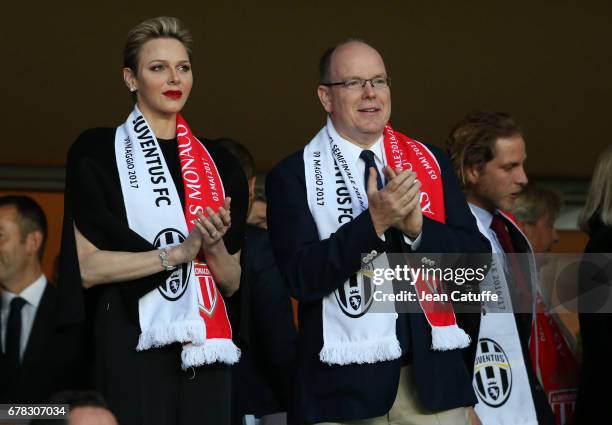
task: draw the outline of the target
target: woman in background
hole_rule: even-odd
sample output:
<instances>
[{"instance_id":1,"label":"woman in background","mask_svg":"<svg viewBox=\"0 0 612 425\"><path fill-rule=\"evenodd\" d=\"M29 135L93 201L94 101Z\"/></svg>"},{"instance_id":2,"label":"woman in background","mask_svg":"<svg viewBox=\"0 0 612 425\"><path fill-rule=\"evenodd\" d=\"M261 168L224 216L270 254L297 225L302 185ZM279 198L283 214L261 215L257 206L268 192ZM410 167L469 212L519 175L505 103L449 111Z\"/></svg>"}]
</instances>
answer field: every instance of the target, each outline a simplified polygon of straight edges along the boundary
<instances>
[{"instance_id":1,"label":"woman in background","mask_svg":"<svg viewBox=\"0 0 612 425\"><path fill-rule=\"evenodd\" d=\"M96 294L93 315L94 382L121 424L229 424L230 376L228 365L238 361L239 351L232 342L232 334L223 299L237 290L240 278L239 254L243 238L248 202L247 183L239 164L228 152L198 141L180 113L189 96L193 81L191 66L191 36L177 18L159 17L142 22L129 32L124 52L123 79L136 104L125 122L117 128L97 128L84 131L68 151L62 269L64 286L76 282Z\"/></svg>"},{"instance_id":2,"label":"woman in background","mask_svg":"<svg viewBox=\"0 0 612 425\"><path fill-rule=\"evenodd\" d=\"M612 234L612 145L602 153L597 161L583 212L580 218L580 228L590 236L580 270L580 287L581 297L579 305L580 330L582 342L582 361L579 392L576 408L575 424L589 424L609 422L610 412L610 400L609 391L601 388L608 388L612 381L612 317L609 313L609 299L612 285ZM607 302L608 307L598 312L601 302ZM593 256L597 253L607 253L604 255Z\"/></svg>"}]
</instances>

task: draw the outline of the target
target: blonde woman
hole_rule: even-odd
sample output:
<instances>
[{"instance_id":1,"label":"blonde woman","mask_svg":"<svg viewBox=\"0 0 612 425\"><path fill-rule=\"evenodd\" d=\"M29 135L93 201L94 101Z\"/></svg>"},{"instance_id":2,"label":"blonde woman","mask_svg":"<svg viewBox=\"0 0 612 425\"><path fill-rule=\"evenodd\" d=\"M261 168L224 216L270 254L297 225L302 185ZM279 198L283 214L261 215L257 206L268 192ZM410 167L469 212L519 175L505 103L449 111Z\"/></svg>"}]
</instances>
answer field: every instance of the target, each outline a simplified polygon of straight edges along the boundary
<instances>
[{"instance_id":1,"label":"blonde woman","mask_svg":"<svg viewBox=\"0 0 612 425\"><path fill-rule=\"evenodd\" d=\"M124 123L116 128L98 128L83 131L68 153L62 270L66 286L75 281L97 294L93 309L94 379L96 387L106 398L121 424L160 424L229 423L230 365L238 360L240 353L232 341L232 333L223 298L237 291L240 278L239 254L243 238L248 198L247 183L240 166L231 155L197 139L180 113L192 90L191 36L177 18L159 17L142 22L129 32L124 52L123 79L136 104Z\"/></svg>"},{"instance_id":2,"label":"blonde woman","mask_svg":"<svg viewBox=\"0 0 612 425\"><path fill-rule=\"evenodd\" d=\"M612 317L608 310L600 312L595 311L596 305L586 291L592 290L601 299L604 295L609 296L612 284L612 216L612 146L609 146L600 156L596 164L584 209L580 218L580 228L589 234L589 240L585 249L585 254L605 253L595 261L586 257L580 269L580 285L583 292L583 302L579 316L583 351L580 384L574 424L583 424L600 423L603 418L609 417L609 396L607 391L602 391L602 385L608 385L612 380L612 368L609 363L612 356ZM597 269L592 268L594 263L598 264ZM600 287L595 289L593 285Z\"/></svg>"}]
</instances>

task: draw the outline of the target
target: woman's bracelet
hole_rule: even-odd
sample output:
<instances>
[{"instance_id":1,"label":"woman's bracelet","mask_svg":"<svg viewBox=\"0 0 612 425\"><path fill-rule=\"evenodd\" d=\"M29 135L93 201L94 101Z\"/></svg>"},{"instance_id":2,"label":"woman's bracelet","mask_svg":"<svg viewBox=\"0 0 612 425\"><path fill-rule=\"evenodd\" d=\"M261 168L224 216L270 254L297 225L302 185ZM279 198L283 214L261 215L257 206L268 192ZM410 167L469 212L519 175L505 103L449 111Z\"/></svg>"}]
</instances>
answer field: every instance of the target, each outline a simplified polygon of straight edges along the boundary
<instances>
[{"instance_id":1,"label":"woman's bracelet","mask_svg":"<svg viewBox=\"0 0 612 425\"><path fill-rule=\"evenodd\" d=\"M162 268L167 271L170 271L176 269L176 266L171 266L168 264L169 252L166 247L159 249L159 256L161 263Z\"/></svg>"}]
</instances>

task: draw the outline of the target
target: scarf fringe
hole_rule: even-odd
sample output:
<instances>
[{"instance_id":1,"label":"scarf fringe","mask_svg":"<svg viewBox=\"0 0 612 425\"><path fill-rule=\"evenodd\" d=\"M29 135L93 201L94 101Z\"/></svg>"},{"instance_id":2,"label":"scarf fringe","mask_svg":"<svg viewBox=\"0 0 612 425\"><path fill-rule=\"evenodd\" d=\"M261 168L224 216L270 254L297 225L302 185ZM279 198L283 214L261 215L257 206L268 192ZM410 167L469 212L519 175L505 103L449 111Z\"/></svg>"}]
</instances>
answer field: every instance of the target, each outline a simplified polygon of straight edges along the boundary
<instances>
[{"instance_id":1,"label":"scarf fringe","mask_svg":"<svg viewBox=\"0 0 612 425\"><path fill-rule=\"evenodd\" d=\"M182 360L182 366L183 370L193 367L219 362L229 365L233 365L239 361L241 354L240 350L230 339L209 339L202 345L189 344L183 347L181 356Z\"/></svg>"},{"instance_id":2,"label":"scarf fringe","mask_svg":"<svg viewBox=\"0 0 612 425\"><path fill-rule=\"evenodd\" d=\"M148 330L140 334L139 341L136 350L141 351L156 347L161 347L176 342L183 342L181 343L192 342L198 344L204 344L206 340L206 327L202 320L185 321L173 322L164 326Z\"/></svg>"},{"instance_id":3,"label":"scarf fringe","mask_svg":"<svg viewBox=\"0 0 612 425\"><path fill-rule=\"evenodd\" d=\"M321 361L327 364L345 365L355 363L359 364L370 363L375 363L383 361L393 360L401 357L401 350L399 342L395 336L375 341L345 342L341 342L334 344L325 344L319 355Z\"/></svg>"},{"instance_id":4,"label":"scarf fringe","mask_svg":"<svg viewBox=\"0 0 612 425\"><path fill-rule=\"evenodd\" d=\"M465 331L455 324L447 326L432 326L432 350L444 351L468 347L471 342L471 338Z\"/></svg>"}]
</instances>

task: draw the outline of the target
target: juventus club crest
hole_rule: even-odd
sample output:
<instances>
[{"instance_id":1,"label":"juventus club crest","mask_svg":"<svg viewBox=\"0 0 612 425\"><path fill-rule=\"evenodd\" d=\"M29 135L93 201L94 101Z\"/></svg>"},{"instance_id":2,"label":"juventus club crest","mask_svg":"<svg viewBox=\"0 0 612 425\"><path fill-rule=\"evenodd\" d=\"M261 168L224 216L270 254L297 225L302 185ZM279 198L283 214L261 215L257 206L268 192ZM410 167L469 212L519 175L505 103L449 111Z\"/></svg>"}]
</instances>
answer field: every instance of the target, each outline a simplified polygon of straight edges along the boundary
<instances>
[{"instance_id":1,"label":"juventus club crest","mask_svg":"<svg viewBox=\"0 0 612 425\"><path fill-rule=\"evenodd\" d=\"M372 273L373 266L371 261L360 271L352 275L346 283L334 292L337 302L344 314L352 318L356 318L365 314L369 309L373 301L373 289Z\"/></svg>"},{"instance_id":2,"label":"juventus club crest","mask_svg":"<svg viewBox=\"0 0 612 425\"><path fill-rule=\"evenodd\" d=\"M176 270L175 269L165 282L158 286L158 290L164 298L170 301L174 301L179 299L185 291L187 286L191 271L191 262L180 265ZM156 248L170 247L182 243L186 238L181 232L173 228L166 228L158 233L153 243Z\"/></svg>"},{"instance_id":3,"label":"juventus club crest","mask_svg":"<svg viewBox=\"0 0 612 425\"><path fill-rule=\"evenodd\" d=\"M481 338L478 343L478 349L475 361L474 378L473 385L479 399L488 406L496 408L502 406L508 399L510 395L512 387L512 370L508 358L500 345L491 339L485 338Z\"/></svg>"}]
</instances>

